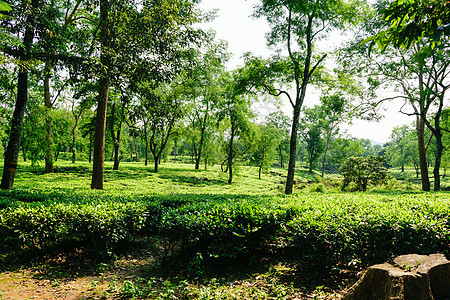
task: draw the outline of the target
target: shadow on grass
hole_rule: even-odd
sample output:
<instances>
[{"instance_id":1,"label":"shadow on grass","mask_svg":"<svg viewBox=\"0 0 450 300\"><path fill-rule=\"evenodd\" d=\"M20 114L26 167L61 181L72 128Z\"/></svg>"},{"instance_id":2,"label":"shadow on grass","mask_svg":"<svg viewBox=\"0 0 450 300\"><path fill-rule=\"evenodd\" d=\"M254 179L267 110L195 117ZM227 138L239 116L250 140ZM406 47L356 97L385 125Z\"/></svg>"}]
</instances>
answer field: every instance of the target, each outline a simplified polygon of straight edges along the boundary
<instances>
[{"instance_id":1,"label":"shadow on grass","mask_svg":"<svg viewBox=\"0 0 450 300\"><path fill-rule=\"evenodd\" d=\"M201 176L197 177L195 176L177 175L173 173L169 173L165 174L161 174L161 178L163 179L167 179L173 182L192 185L197 186L195 185L204 186L228 186L229 184L225 181L223 181L215 179L210 179L206 177Z\"/></svg>"}]
</instances>

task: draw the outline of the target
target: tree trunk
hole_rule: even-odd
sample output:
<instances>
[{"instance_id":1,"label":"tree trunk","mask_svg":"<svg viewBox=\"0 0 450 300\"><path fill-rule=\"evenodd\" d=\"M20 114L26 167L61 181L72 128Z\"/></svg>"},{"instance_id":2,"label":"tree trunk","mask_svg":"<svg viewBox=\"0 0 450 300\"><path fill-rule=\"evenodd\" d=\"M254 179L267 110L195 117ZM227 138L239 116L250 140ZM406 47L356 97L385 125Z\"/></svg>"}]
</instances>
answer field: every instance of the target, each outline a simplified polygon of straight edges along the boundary
<instances>
[{"instance_id":1,"label":"tree trunk","mask_svg":"<svg viewBox=\"0 0 450 300\"><path fill-rule=\"evenodd\" d=\"M282 148L281 144L278 146L280 158L280 167L283 168L284 168L283 159L284 159L282 153Z\"/></svg>"},{"instance_id":2,"label":"tree trunk","mask_svg":"<svg viewBox=\"0 0 450 300\"><path fill-rule=\"evenodd\" d=\"M297 146L297 141L299 121L300 110L301 106L297 104L294 108L293 122L292 127L290 142L290 152L288 170L286 185L285 192L287 194L292 194L293 190L294 180L295 169Z\"/></svg>"},{"instance_id":3,"label":"tree trunk","mask_svg":"<svg viewBox=\"0 0 450 300\"><path fill-rule=\"evenodd\" d=\"M422 190L425 191L430 191L430 183L428 173L428 169L426 155L425 136L424 138L425 125L424 121L418 115L417 120L418 143L419 159L419 163L421 172L422 186Z\"/></svg>"},{"instance_id":4,"label":"tree trunk","mask_svg":"<svg viewBox=\"0 0 450 300\"><path fill-rule=\"evenodd\" d=\"M50 69L47 61L45 69L44 88L44 97L45 107L47 108L46 115L46 135L45 140L46 144L45 157L45 173L54 173L53 158L53 137L52 126L51 111L52 107L50 91Z\"/></svg>"},{"instance_id":5,"label":"tree trunk","mask_svg":"<svg viewBox=\"0 0 450 300\"><path fill-rule=\"evenodd\" d=\"M159 172L159 159L158 157L154 157L154 172L157 173Z\"/></svg>"},{"instance_id":6,"label":"tree trunk","mask_svg":"<svg viewBox=\"0 0 450 300\"><path fill-rule=\"evenodd\" d=\"M93 162L92 161L92 133L89 133L89 163Z\"/></svg>"},{"instance_id":7,"label":"tree trunk","mask_svg":"<svg viewBox=\"0 0 450 300\"><path fill-rule=\"evenodd\" d=\"M259 179L261 179L262 165L260 165L259 168Z\"/></svg>"},{"instance_id":8,"label":"tree trunk","mask_svg":"<svg viewBox=\"0 0 450 300\"><path fill-rule=\"evenodd\" d=\"M11 123L11 127L9 139L6 151L5 152L3 173L0 188L4 190L11 190L13 187L14 180L17 167L22 134L24 114L28 98L28 71L24 68L21 67L18 76L17 94L15 106ZM24 36L23 43L25 49L20 58L22 61L30 58L29 56L34 36L34 27L35 15L29 14L26 21L27 24ZM33 8L38 7L38 1L34 0L30 2Z\"/></svg>"},{"instance_id":9,"label":"tree trunk","mask_svg":"<svg viewBox=\"0 0 450 300\"><path fill-rule=\"evenodd\" d=\"M119 160L120 140L121 131L120 127L121 127L119 124L119 128L117 134L117 139L116 137L117 142L115 143L114 144L114 152L115 150L114 159L114 165L113 170L118 170L119 168L120 158Z\"/></svg>"},{"instance_id":10,"label":"tree trunk","mask_svg":"<svg viewBox=\"0 0 450 300\"><path fill-rule=\"evenodd\" d=\"M27 101L27 90L28 70L23 70L19 72L18 79L17 95L15 107L12 120L10 135L7 148L5 152L4 167L1 185L1 189L6 190L11 190L13 186L15 174L18 162L22 132L24 114Z\"/></svg>"},{"instance_id":11,"label":"tree trunk","mask_svg":"<svg viewBox=\"0 0 450 300\"><path fill-rule=\"evenodd\" d=\"M201 136L199 144L198 154L196 158L195 167L196 170L198 170L200 165L201 157L202 152L205 139L206 125L208 115L206 112L205 115L203 119L203 122L201 130ZM209 109L209 103L206 108L206 111L210 110Z\"/></svg>"},{"instance_id":12,"label":"tree trunk","mask_svg":"<svg viewBox=\"0 0 450 300\"><path fill-rule=\"evenodd\" d=\"M149 144L147 140L146 139L145 148L145 166L149 165L148 164L148 152Z\"/></svg>"},{"instance_id":13,"label":"tree trunk","mask_svg":"<svg viewBox=\"0 0 450 300\"><path fill-rule=\"evenodd\" d=\"M441 189L440 180L440 169L442 156L444 148L442 142L442 133L439 126L436 126L436 132L435 136L437 141L437 147L436 152L435 163L433 171L434 179L434 191L438 191Z\"/></svg>"},{"instance_id":14,"label":"tree trunk","mask_svg":"<svg viewBox=\"0 0 450 300\"><path fill-rule=\"evenodd\" d=\"M76 125L75 125L72 131L72 163L75 163L76 161L76 144L77 140L76 135Z\"/></svg>"},{"instance_id":15,"label":"tree trunk","mask_svg":"<svg viewBox=\"0 0 450 300\"><path fill-rule=\"evenodd\" d=\"M94 142L94 148L93 169L91 187L93 189L103 189L104 173L105 145L106 118L107 110L107 105L109 90L109 81L107 69L110 63L109 51L109 20L108 16L109 4L108 0L100 0L100 11L101 33L101 52L100 59L103 69L100 76L99 83L99 92L96 123Z\"/></svg>"},{"instance_id":16,"label":"tree trunk","mask_svg":"<svg viewBox=\"0 0 450 300\"><path fill-rule=\"evenodd\" d=\"M59 141L55 155L55 161L58 161L58 159L61 149L61 144Z\"/></svg>"},{"instance_id":17,"label":"tree trunk","mask_svg":"<svg viewBox=\"0 0 450 300\"><path fill-rule=\"evenodd\" d=\"M231 184L232 182L233 174L232 170L233 158L233 143L235 131L234 125L235 127L235 121L232 121L231 132L229 148L228 159L228 168L229 176L228 183Z\"/></svg>"},{"instance_id":18,"label":"tree trunk","mask_svg":"<svg viewBox=\"0 0 450 300\"><path fill-rule=\"evenodd\" d=\"M118 126L117 133L117 134L114 133L114 129L115 109L115 104L113 105L112 112L111 133L114 145L114 163L113 170L118 170L120 161L120 156L119 158L120 150L120 140L122 124L124 120L125 114L124 116L125 101L123 101L121 115L121 119Z\"/></svg>"},{"instance_id":19,"label":"tree trunk","mask_svg":"<svg viewBox=\"0 0 450 300\"><path fill-rule=\"evenodd\" d=\"M347 291L343 298L345 300L361 300L384 299L413 299L428 300L449 299L450 295L450 263L443 254L420 255L414 254L409 254L396 257L390 262L369 267L361 279Z\"/></svg>"},{"instance_id":20,"label":"tree trunk","mask_svg":"<svg viewBox=\"0 0 450 300\"><path fill-rule=\"evenodd\" d=\"M324 153L322 163L322 172L321 176L323 179L324 175L325 165L326 161L326 157L332 133L332 132L331 128L327 135L327 139Z\"/></svg>"}]
</instances>

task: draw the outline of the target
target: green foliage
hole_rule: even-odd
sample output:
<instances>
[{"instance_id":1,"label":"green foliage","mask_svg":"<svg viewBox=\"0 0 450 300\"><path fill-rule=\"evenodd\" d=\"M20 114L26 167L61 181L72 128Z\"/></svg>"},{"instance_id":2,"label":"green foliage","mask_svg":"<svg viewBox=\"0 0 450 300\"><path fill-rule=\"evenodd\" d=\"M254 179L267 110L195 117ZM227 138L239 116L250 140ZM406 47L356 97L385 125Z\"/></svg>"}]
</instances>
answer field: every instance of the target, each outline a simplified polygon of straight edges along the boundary
<instances>
[{"instance_id":1,"label":"green foliage","mask_svg":"<svg viewBox=\"0 0 450 300\"><path fill-rule=\"evenodd\" d=\"M250 162L254 165L258 167L259 171L259 178L261 178L261 174L262 172L266 173L273 164L276 153L276 146L279 145L279 131L276 127L268 125L260 125L257 129L256 140L254 148L252 152L251 160Z\"/></svg>"},{"instance_id":2,"label":"green foliage","mask_svg":"<svg viewBox=\"0 0 450 300\"><path fill-rule=\"evenodd\" d=\"M378 157L371 156L367 157L351 157L347 159L341 167L340 171L344 177L343 190L347 188L352 181L356 184L355 191L366 191L369 184L377 185L383 183L387 180L388 176L388 171L383 165L384 161L385 161L384 157Z\"/></svg>"},{"instance_id":3,"label":"green foliage","mask_svg":"<svg viewBox=\"0 0 450 300\"><path fill-rule=\"evenodd\" d=\"M371 42L383 51L390 43L399 48L409 48L412 43L416 43L420 41L425 37L429 38L437 42L444 40L450 36L450 5L448 1L436 0L426 0L422 1L416 0L395 0L384 7L380 11L381 18L388 23L387 29L381 31L375 36L368 38L363 42Z\"/></svg>"}]
</instances>

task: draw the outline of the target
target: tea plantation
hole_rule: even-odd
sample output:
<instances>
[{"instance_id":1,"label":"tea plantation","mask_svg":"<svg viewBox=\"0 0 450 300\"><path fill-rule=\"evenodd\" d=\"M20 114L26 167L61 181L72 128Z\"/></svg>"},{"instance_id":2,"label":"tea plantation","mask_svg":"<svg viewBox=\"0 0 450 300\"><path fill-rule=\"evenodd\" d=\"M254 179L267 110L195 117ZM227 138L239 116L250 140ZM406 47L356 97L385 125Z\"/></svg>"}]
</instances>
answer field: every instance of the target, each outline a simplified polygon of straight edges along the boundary
<instances>
[{"instance_id":1,"label":"tea plantation","mask_svg":"<svg viewBox=\"0 0 450 300\"><path fill-rule=\"evenodd\" d=\"M16 260L20 253L40 255L77 249L98 255L98 260L110 262L139 247L159 249L155 264L172 268L174 272L167 277L176 276L195 282L209 281L214 273L214 266L247 266L251 269L263 265L268 268L287 263L297 272L307 272L316 278L326 278L346 270L358 271L371 264L382 262L396 255L411 253L427 254L438 252L448 254L450 241L450 196L449 192L429 193L379 190L365 193L342 193L325 183L330 192L318 193L304 188L291 196L282 195L278 190L283 174L275 170L258 181L256 169L242 167L234 184L228 185L219 170L199 171L191 170L192 165L170 164L162 165L161 172L156 174L139 165L130 164L122 166L120 171L107 171L105 191L93 191L89 189L90 174L87 165L64 165L57 173L45 175L26 165L18 172L14 191L0 191L0 258L4 271L24 263ZM136 282L128 281L116 292L125 297L161 297L146 282L147 290ZM206 299L226 299L224 292ZM183 293L179 291L172 294L181 298Z\"/></svg>"}]
</instances>

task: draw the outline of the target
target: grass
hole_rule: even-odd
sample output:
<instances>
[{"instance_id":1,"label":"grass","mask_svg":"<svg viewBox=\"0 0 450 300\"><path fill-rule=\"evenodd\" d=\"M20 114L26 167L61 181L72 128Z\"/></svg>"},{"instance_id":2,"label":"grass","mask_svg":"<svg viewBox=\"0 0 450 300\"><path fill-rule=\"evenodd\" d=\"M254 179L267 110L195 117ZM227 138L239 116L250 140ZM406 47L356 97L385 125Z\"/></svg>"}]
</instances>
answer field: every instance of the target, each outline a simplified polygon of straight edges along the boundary
<instances>
[{"instance_id":1,"label":"grass","mask_svg":"<svg viewBox=\"0 0 450 300\"><path fill-rule=\"evenodd\" d=\"M106 163L105 190L90 190L90 164L82 162L74 164L58 160L55 174L43 174L42 168L21 164L17 173L13 192L0 191L0 238L3 242L1 259L4 271L16 267L29 267L29 257L40 257L32 268L37 268L56 285L64 285L64 279L83 274L80 269L90 269L85 274L108 271L110 289L101 291L98 277L91 289L99 293L132 297L211 299L275 299L300 298L332 299L335 290L341 290L355 280L357 272L373 263L379 263L398 254L443 252L448 254L450 241L450 193L432 193L406 191L403 183L394 180L383 187L374 187L369 193L341 193L336 175L323 179L300 167L297 172L295 195L283 195L285 170L273 169L259 180L257 168L241 166L236 170L233 184L227 184L227 175L217 167L206 170L195 170L192 164L162 163L159 174L140 163L121 163L119 171L113 171L111 162ZM120 261L124 261L131 273L124 274Z\"/></svg>"}]
</instances>

